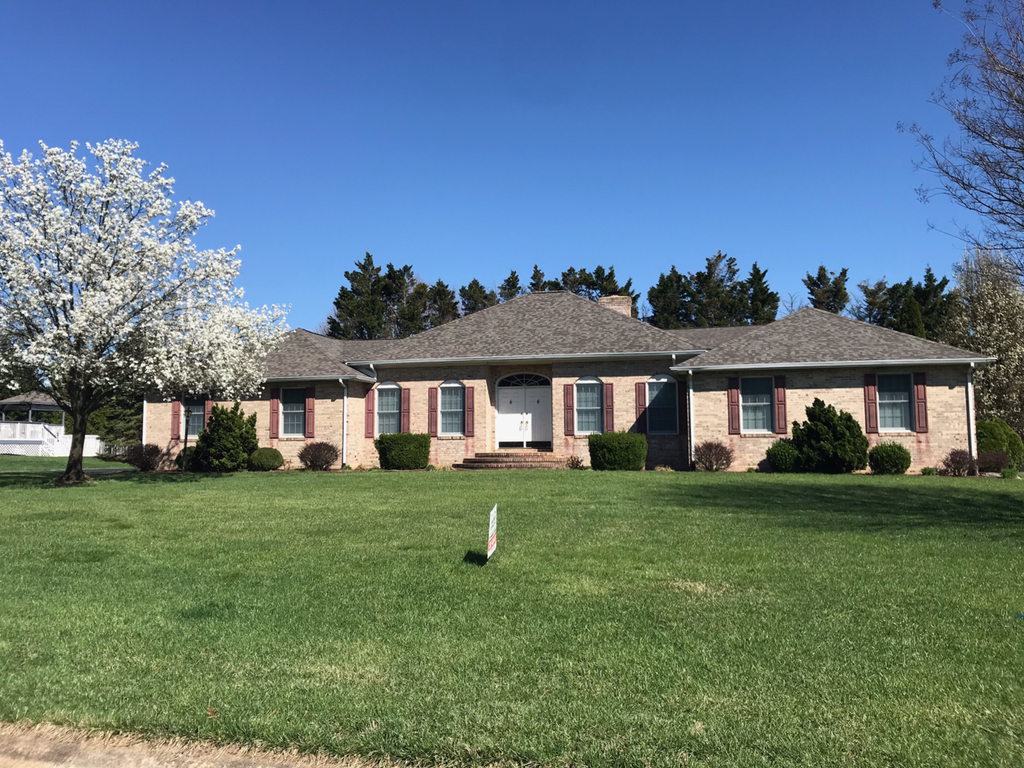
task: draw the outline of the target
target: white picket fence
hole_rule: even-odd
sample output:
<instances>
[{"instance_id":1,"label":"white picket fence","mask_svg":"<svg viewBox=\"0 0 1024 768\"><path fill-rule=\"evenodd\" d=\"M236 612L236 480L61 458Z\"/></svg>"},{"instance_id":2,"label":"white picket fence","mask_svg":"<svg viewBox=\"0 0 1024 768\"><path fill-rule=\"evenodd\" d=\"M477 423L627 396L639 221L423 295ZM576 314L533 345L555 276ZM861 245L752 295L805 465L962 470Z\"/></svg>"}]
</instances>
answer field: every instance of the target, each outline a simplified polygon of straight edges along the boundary
<instances>
[{"instance_id":1,"label":"white picket fence","mask_svg":"<svg viewBox=\"0 0 1024 768\"><path fill-rule=\"evenodd\" d=\"M69 456L72 436L64 433L62 426L31 422L0 422L0 454L34 456ZM95 456L103 452L103 442L97 435L87 435L84 447L84 456Z\"/></svg>"}]
</instances>

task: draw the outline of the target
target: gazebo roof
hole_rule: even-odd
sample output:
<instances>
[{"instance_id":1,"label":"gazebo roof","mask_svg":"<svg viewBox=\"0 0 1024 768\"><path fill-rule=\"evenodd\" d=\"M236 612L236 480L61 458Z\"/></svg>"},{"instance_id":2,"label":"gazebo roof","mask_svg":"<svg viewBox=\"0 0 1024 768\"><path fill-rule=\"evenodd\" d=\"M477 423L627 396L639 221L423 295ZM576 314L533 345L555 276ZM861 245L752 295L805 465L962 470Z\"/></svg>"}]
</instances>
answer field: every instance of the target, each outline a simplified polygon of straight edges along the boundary
<instances>
[{"instance_id":1,"label":"gazebo roof","mask_svg":"<svg viewBox=\"0 0 1024 768\"><path fill-rule=\"evenodd\" d=\"M62 409L51 396L39 392L33 391L20 394L1 400L0 401L0 410L4 411L15 410L23 410L30 409L34 411L61 411Z\"/></svg>"}]
</instances>

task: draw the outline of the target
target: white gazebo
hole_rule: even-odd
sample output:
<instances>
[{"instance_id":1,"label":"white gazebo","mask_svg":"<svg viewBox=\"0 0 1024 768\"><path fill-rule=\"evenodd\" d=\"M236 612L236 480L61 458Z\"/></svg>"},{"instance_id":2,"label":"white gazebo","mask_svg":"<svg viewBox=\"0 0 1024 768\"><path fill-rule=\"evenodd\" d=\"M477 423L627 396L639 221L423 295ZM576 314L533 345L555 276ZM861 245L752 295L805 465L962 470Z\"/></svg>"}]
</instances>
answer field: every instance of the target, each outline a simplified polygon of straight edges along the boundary
<instances>
[{"instance_id":1,"label":"white gazebo","mask_svg":"<svg viewBox=\"0 0 1024 768\"><path fill-rule=\"evenodd\" d=\"M39 456L66 456L70 453L71 435L65 433L64 412L51 396L33 391L0 400L0 454ZM101 452L104 445L97 435L87 435L83 455L94 456ZM61 425L56 425L33 420L34 414L61 412ZM10 414L21 414L27 412L27 419L10 419Z\"/></svg>"}]
</instances>

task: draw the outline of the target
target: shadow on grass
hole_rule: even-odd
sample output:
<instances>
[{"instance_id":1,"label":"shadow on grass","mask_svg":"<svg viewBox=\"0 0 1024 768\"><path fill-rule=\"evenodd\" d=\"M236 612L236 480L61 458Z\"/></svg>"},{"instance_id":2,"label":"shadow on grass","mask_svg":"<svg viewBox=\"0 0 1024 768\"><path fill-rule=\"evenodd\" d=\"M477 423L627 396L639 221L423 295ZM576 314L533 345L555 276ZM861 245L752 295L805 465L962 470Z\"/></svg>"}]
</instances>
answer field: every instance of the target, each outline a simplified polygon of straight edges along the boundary
<instances>
[{"instance_id":1,"label":"shadow on grass","mask_svg":"<svg viewBox=\"0 0 1024 768\"><path fill-rule=\"evenodd\" d=\"M481 567L487 564L488 560L486 554L472 550L468 550L465 555L462 562L469 565L479 566Z\"/></svg>"},{"instance_id":2,"label":"shadow on grass","mask_svg":"<svg viewBox=\"0 0 1024 768\"><path fill-rule=\"evenodd\" d=\"M752 477L750 483L722 485L717 483L686 487L674 495L673 503L716 511L748 514L783 525L827 531L895 532L933 527L989 528L1005 536L1024 537L1024 495L1019 488L1003 486L1017 481L994 479L912 478L893 480L861 476L832 479L819 476L774 476Z\"/></svg>"},{"instance_id":3,"label":"shadow on grass","mask_svg":"<svg viewBox=\"0 0 1024 768\"><path fill-rule=\"evenodd\" d=\"M221 479L227 475L221 474L206 474L169 472L165 473L142 473L132 470L111 472L110 470L86 470L85 474L90 477L91 482L78 486L56 486L55 481L62 475L61 471L52 471L43 470L39 471L0 472L0 489L13 488L51 488L55 490L89 487L97 483L126 483L144 485L193 483L211 479Z\"/></svg>"}]
</instances>

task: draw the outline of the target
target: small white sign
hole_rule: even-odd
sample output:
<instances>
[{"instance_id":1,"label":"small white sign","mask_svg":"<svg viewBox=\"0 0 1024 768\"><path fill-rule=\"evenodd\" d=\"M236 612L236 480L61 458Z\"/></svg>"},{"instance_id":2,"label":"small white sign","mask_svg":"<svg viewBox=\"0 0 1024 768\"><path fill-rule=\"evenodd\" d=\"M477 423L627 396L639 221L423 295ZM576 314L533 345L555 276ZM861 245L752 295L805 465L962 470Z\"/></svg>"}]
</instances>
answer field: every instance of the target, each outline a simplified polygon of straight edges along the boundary
<instances>
[{"instance_id":1,"label":"small white sign","mask_svg":"<svg viewBox=\"0 0 1024 768\"><path fill-rule=\"evenodd\" d=\"M489 529L487 549L487 559L489 559L496 549L497 535L497 505L495 505L490 513Z\"/></svg>"}]
</instances>

